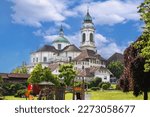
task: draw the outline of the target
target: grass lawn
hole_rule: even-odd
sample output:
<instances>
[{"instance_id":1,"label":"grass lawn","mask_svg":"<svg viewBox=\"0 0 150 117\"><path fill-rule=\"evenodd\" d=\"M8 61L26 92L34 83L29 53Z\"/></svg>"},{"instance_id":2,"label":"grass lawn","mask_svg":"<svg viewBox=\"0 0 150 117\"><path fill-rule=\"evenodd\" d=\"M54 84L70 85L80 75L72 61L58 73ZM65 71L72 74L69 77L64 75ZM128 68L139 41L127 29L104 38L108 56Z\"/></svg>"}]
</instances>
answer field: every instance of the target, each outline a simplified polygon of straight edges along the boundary
<instances>
[{"instance_id":1,"label":"grass lawn","mask_svg":"<svg viewBox=\"0 0 150 117\"><path fill-rule=\"evenodd\" d=\"M22 98L11 96L6 96L5 95L4 100L26 100L26 98Z\"/></svg>"},{"instance_id":2,"label":"grass lawn","mask_svg":"<svg viewBox=\"0 0 150 117\"><path fill-rule=\"evenodd\" d=\"M143 95L141 95L137 97L136 97L131 93L133 92L125 93L121 92L123 91L92 91L87 93L90 95L90 100L143 100ZM71 100L72 98L72 94L71 93L67 93L65 97L66 100ZM149 93L149 97L150 99L150 95Z\"/></svg>"},{"instance_id":3,"label":"grass lawn","mask_svg":"<svg viewBox=\"0 0 150 117\"><path fill-rule=\"evenodd\" d=\"M71 93L66 93L65 96L65 100L72 100L73 94Z\"/></svg>"},{"instance_id":4,"label":"grass lawn","mask_svg":"<svg viewBox=\"0 0 150 117\"><path fill-rule=\"evenodd\" d=\"M125 93L121 91L92 91L94 92L90 92L91 96L91 98L89 99L94 100L143 100L143 95L141 95L137 97L134 96L132 92ZM149 96L150 98L150 93Z\"/></svg>"},{"instance_id":5,"label":"grass lawn","mask_svg":"<svg viewBox=\"0 0 150 117\"><path fill-rule=\"evenodd\" d=\"M123 91L118 91L114 90L116 91L92 91L88 92L89 97L90 95L90 100L143 100L143 95L141 95L137 97L133 96L132 92L126 93L121 92ZM5 99L3 100L27 100L24 98L20 98L12 96L5 96ZM66 93L65 98L67 100L72 100L72 93ZM149 100L150 98L150 92L149 94ZM35 96L35 100L37 99ZM87 92L86 93L87 95Z\"/></svg>"},{"instance_id":6,"label":"grass lawn","mask_svg":"<svg viewBox=\"0 0 150 117\"><path fill-rule=\"evenodd\" d=\"M23 98L11 96L6 96L5 95L4 100L26 100L26 98ZM34 97L34 100L37 100L37 97Z\"/></svg>"}]
</instances>

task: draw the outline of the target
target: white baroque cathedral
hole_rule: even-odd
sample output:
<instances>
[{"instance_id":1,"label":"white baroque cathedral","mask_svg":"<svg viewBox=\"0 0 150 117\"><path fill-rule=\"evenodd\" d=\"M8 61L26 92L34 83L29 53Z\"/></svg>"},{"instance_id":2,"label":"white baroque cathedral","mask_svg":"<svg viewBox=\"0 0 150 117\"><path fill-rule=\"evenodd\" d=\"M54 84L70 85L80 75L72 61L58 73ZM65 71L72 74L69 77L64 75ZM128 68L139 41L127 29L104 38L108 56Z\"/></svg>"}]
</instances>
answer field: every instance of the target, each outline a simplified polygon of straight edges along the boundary
<instances>
[{"instance_id":1,"label":"white baroque cathedral","mask_svg":"<svg viewBox=\"0 0 150 117\"><path fill-rule=\"evenodd\" d=\"M80 80L83 78L80 78L84 76L85 81L87 81L87 82L92 80L96 77L100 77L105 82L110 82L110 77L112 74L106 67L106 61L101 55L97 53L97 50L95 44L95 40L94 36L95 32L95 28L93 23L92 18L89 13L89 11L87 11L87 13L84 18L83 23L81 30L81 41L80 48L79 48L75 45L70 43L68 39L66 38L64 34L63 27L61 26L60 28L58 37L53 41L51 45L45 45L41 48L36 51L31 53L30 58L31 63L28 66L29 72L31 72L36 64L40 63L44 67L48 67L51 69L52 73L58 75L59 73L58 69L61 64L72 62L74 63L74 69L78 71L77 79Z\"/></svg>"}]
</instances>

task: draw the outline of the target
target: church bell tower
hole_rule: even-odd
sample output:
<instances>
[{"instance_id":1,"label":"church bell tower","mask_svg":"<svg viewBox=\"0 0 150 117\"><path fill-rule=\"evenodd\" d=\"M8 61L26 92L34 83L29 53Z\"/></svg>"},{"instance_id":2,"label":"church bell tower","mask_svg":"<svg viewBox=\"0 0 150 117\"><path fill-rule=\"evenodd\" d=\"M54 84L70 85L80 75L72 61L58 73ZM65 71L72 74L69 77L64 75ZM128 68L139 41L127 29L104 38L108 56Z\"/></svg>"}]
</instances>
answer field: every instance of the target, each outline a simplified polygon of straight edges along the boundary
<instances>
[{"instance_id":1,"label":"church bell tower","mask_svg":"<svg viewBox=\"0 0 150 117\"><path fill-rule=\"evenodd\" d=\"M85 17L84 18L83 24L81 30L81 44L80 49L82 50L86 50L87 49L92 50L96 52L95 39L94 38L95 30L94 25L92 21L92 18L89 13L89 10L87 10L87 13Z\"/></svg>"}]
</instances>

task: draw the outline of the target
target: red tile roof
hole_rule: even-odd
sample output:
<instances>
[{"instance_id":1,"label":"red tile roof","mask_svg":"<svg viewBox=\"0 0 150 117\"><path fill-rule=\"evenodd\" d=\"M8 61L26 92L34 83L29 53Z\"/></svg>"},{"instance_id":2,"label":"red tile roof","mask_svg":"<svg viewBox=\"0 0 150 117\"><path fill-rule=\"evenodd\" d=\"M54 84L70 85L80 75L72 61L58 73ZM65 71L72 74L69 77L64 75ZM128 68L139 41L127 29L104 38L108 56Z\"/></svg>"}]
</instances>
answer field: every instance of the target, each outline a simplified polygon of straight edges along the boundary
<instances>
[{"instance_id":1,"label":"red tile roof","mask_svg":"<svg viewBox=\"0 0 150 117\"><path fill-rule=\"evenodd\" d=\"M49 65L49 69L50 68L52 72L58 68L59 68L59 64L55 63L53 63Z\"/></svg>"},{"instance_id":2,"label":"red tile roof","mask_svg":"<svg viewBox=\"0 0 150 117\"><path fill-rule=\"evenodd\" d=\"M85 60L91 58L95 59L106 60L100 56L102 55L100 55L95 52L91 50L85 49L87 50L83 50L79 55L80 56L78 56L73 60L76 61L80 61Z\"/></svg>"}]
</instances>

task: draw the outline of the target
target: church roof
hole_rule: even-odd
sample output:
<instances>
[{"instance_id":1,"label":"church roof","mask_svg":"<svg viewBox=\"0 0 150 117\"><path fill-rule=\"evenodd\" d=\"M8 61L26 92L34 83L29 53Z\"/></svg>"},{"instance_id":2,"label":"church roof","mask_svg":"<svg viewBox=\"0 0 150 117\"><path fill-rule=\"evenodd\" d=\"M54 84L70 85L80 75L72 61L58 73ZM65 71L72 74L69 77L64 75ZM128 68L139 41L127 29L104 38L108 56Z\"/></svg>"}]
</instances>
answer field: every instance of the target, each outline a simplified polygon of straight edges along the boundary
<instances>
[{"instance_id":1,"label":"church roof","mask_svg":"<svg viewBox=\"0 0 150 117\"><path fill-rule=\"evenodd\" d=\"M53 63L49 65L49 69L50 68L52 72L57 69L60 65L57 63Z\"/></svg>"},{"instance_id":2,"label":"church roof","mask_svg":"<svg viewBox=\"0 0 150 117\"><path fill-rule=\"evenodd\" d=\"M97 56L95 57L101 60L106 61L100 54L99 54L94 55Z\"/></svg>"},{"instance_id":3,"label":"church roof","mask_svg":"<svg viewBox=\"0 0 150 117\"><path fill-rule=\"evenodd\" d=\"M73 44L67 46L62 50L66 52L70 51L74 52L72 51L79 52L80 52L80 49L78 48Z\"/></svg>"},{"instance_id":4,"label":"church roof","mask_svg":"<svg viewBox=\"0 0 150 117\"><path fill-rule=\"evenodd\" d=\"M66 43L70 44L70 41L69 43L68 39L63 36L60 36L56 38L52 43L56 43L61 42L62 43Z\"/></svg>"},{"instance_id":5,"label":"church roof","mask_svg":"<svg viewBox=\"0 0 150 117\"><path fill-rule=\"evenodd\" d=\"M97 59L104 60L105 60L105 59L101 57L102 56L98 54L92 50L91 50L85 49L87 50L82 50L82 52L78 55L80 56L78 56L73 60L78 61L80 61L85 60L89 58Z\"/></svg>"},{"instance_id":6,"label":"church roof","mask_svg":"<svg viewBox=\"0 0 150 117\"><path fill-rule=\"evenodd\" d=\"M124 58L123 54L119 53L115 53L110 57L108 58L107 63L108 64L111 62L119 61L124 64Z\"/></svg>"},{"instance_id":7,"label":"church roof","mask_svg":"<svg viewBox=\"0 0 150 117\"><path fill-rule=\"evenodd\" d=\"M53 52L57 52L57 51L54 46L46 45L44 45L44 46L36 51L37 52L45 52L43 51L47 52L48 51Z\"/></svg>"},{"instance_id":8,"label":"church roof","mask_svg":"<svg viewBox=\"0 0 150 117\"><path fill-rule=\"evenodd\" d=\"M70 44L70 43L67 38L64 37L64 31L62 25L61 26L59 32L59 36L51 43L58 43L58 42L62 43L66 43Z\"/></svg>"},{"instance_id":9,"label":"church roof","mask_svg":"<svg viewBox=\"0 0 150 117\"><path fill-rule=\"evenodd\" d=\"M106 68L102 66L100 67L94 67L86 68L83 70L78 70L78 72L77 72L79 77L94 77L94 73L97 71L101 72L102 71L106 71L111 75L113 74Z\"/></svg>"},{"instance_id":10,"label":"church roof","mask_svg":"<svg viewBox=\"0 0 150 117\"><path fill-rule=\"evenodd\" d=\"M90 69L92 68L86 68L83 70L78 70L77 72L79 77L94 77L94 72L90 72Z\"/></svg>"},{"instance_id":11,"label":"church roof","mask_svg":"<svg viewBox=\"0 0 150 117\"><path fill-rule=\"evenodd\" d=\"M92 67L90 68L90 72L101 71L106 71L110 73L111 75L113 74L109 71L110 70L105 67L101 66L99 67Z\"/></svg>"},{"instance_id":12,"label":"church roof","mask_svg":"<svg viewBox=\"0 0 150 117\"><path fill-rule=\"evenodd\" d=\"M86 16L84 18L84 22L92 22L92 18L89 13L89 11L88 9Z\"/></svg>"}]
</instances>

